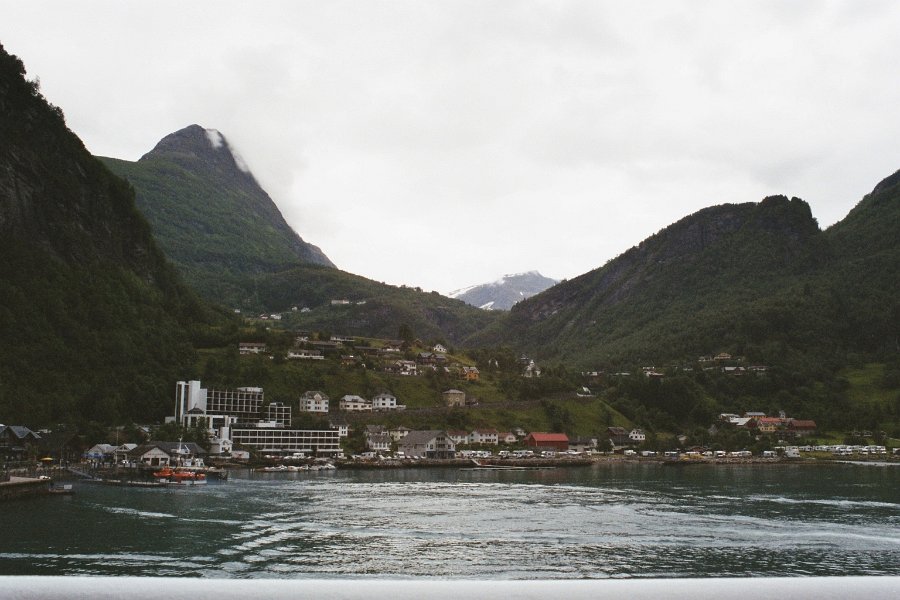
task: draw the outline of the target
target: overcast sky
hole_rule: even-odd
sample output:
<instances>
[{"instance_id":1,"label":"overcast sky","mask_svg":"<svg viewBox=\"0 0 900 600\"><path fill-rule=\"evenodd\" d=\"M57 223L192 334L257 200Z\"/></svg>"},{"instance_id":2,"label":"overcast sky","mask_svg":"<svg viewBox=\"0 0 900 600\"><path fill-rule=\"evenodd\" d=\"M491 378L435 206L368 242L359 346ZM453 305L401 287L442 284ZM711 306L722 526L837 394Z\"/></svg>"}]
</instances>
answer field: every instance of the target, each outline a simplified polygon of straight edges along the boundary
<instances>
[{"instance_id":1,"label":"overcast sky","mask_svg":"<svg viewBox=\"0 0 900 600\"><path fill-rule=\"evenodd\" d=\"M0 43L24 61L30 78L39 77L45 97L64 110L69 126L94 154L136 160L167 134L194 123L220 130L240 153L298 234L321 249L342 269L380 281L445 292L532 269L554 278L571 278L599 266L674 221L709 205L757 201L776 193L806 199L823 229L841 219L878 181L900 168L900 1L586 1L314 1L0 1Z\"/></svg>"}]
</instances>

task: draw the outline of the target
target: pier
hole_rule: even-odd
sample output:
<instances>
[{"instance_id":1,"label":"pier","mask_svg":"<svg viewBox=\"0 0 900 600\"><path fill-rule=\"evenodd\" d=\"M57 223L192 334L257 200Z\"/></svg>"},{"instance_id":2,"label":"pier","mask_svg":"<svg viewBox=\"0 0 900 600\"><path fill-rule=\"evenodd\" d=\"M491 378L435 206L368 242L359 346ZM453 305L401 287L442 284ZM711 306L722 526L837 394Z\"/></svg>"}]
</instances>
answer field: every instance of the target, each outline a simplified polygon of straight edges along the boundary
<instances>
[{"instance_id":1,"label":"pier","mask_svg":"<svg viewBox=\"0 0 900 600\"><path fill-rule=\"evenodd\" d=\"M0 501L14 500L34 496L44 495L49 493L51 481L48 479L40 479L36 478L11 476L8 481L0 482Z\"/></svg>"}]
</instances>

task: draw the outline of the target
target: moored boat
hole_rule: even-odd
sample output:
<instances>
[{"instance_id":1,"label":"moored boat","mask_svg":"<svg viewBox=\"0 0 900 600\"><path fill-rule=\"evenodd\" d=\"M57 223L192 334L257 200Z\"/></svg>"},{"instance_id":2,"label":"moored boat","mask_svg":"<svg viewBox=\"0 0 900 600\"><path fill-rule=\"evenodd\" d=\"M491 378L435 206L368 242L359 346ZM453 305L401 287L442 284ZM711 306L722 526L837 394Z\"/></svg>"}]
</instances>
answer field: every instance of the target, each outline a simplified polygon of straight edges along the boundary
<instances>
[{"instance_id":1,"label":"moored boat","mask_svg":"<svg viewBox=\"0 0 900 600\"><path fill-rule=\"evenodd\" d=\"M206 484L206 477L204 473L195 470L181 469L179 468L173 469L167 466L152 474L158 481L170 484L180 484L184 485L191 484Z\"/></svg>"}]
</instances>

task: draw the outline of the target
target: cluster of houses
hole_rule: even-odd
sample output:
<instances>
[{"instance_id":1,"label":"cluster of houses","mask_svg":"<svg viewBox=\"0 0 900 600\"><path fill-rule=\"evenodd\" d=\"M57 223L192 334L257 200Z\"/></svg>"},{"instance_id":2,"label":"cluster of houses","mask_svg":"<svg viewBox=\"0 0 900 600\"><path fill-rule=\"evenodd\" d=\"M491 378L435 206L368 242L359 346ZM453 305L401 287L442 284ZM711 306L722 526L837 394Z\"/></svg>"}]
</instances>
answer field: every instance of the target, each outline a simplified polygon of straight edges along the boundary
<instances>
[{"instance_id":1,"label":"cluster of houses","mask_svg":"<svg viewBox=\"0 0 900 600\"><path fill-rule=\"evenodd\" d=\"M409 345L399 341L389 341L379 348L355 344L354 338L346 336L334 335L327 340L312 340L309 335L300 335L295 340L294 346L286 352L285 358L289 360L326 360L326 353L339 354L340 362L344 366L366 365L366 361L377 356L384 372L405 376L416 376L428 370L444 372L451 375L455 373L460 380L469 381L479 381L480 373L477 367L457 364L452 364L447 355L447 348L440 344L435 344L431 350L417 353L414 360L400 358L400 354ZM240 342L238 346L240 355L253 355L268 354L267 344L260 342ZM343 353L344 344L353 344L352 353Z\"/></svg>"},{"instance_id":2,"label":"cluster of houses","mask_svg":"<svg viewBox=\"0 0 900 600\"><path fill-rule=\"evenodd\" d=\"M0 424L0 457L5 462L22 460L23 457L33 454L32 449L36 448L41 440L41 435L24 426L12 425L9 426Z\"/></svg>"},{"instance_id":3,"label":"cluster of houses","mask_svg":"<svg viewBox=\"0 0 900 600\"><path fill-rule=\"evenodd\" d=\"M404 410L406 406L398 403L396 396L389 392L384 391L367 400L359 395L349 394L340 397L338 404L339 410L346 412L363 412ZM299 408L300 412L319 413L330 413L330 399L326 394L320 391L307 391L299 398Z\"/></svg>"},{"instance_id":4,"label":"cluster of houses","mask_svg":"<svg viewBox=\"0 0 900 600\"><path fill-rule=\"evenodd\" d=\"M783 412L777 417L771 417L762 412L746 412L742 415L727 413L719 414L719 422L728 426L748 430L757 434L777 435L781 437L794 438L801 438L813 435L817 432L817 426L814 420L797 419L786 417Z\"/></svg>"},{"instance_id":5,"label":"cluster of houses","mask_svg":"<svg viewBox=\"0 0 900 600\"><path fill-rule=\"evenodd\" d=\"M97 444L90 448L83 456L92 466L99 467L118 465L135 467L139 466L158 467L168 466L175 467L205 467L203 456L207 454L200 446L192 442L149 441L141 444L127 443L118 446L104 443Z\"/></svg>"},{"instance_id":6,"label":"cluster of houses","mask_svg":"<svg viewBox=\"0 0 900 600\"><path fill-rule=\"evenodd\" d=\"M529 448L540 451L567 452L574 447L566 434L535 432L519 437L512 433L501 434L495 430L475 430L468 432L437 430L411 430L401 427L390 429L369 425L365 432L367 448L372 454L384 455L396 447L396 455L409 458L449 459L457 457L458 446L477 444L494 445L501 443L517 443ZM500 443L501 436L505 436L504 441Z\"/></svg>"},{"instance_id":7,"label":"cluster of houses","mask_svg":"<svg viewBox=\"0 0 900 600\"><path fill-rule=\"evenodd\" d=\"M749 374L755 375L767 373L769 367L765 365L747 365L745 357L732 355L725 352L721 352L715 355L705 355L697 358L698 366L705 371L717 371L727 375L738 376ZM604 377L629 377L633 373L625 371L610 373L598 370L582 372L582 376L591 383L599 383ZM665 377L664 369L656 366L642 366L640 372L643 376L652 379L661 379ZM682 364L680 365L673 365L669 368L676 370L689 372L694 370L694 364Z\"/></svg>"},{"instance_id":8,"label":"cluster of houses","mask_svg":"<svg viewBox=\"0 0 900 600\"><path fill-rule=\"evenodd\" d=\"M647 438L640 429L626 430L619 428L608 428L605 437L570 439L567 434L551 432L535 432L527 433L521 428L503 432L490 428L477 428L470 431L462 430L441 430L441 442L446 448L450 442L454 450L459 447L483 446L520 446L545 451L581 453L596 451L614 451L641 444ZM397 452L410 456L418 456L410 453L404 441L414 431L402 426L390 428L378 425L367 425L365 432L366 450L376 454L386 454L396 448ZM624 439L619 437L619 429L624 433Z\"/></svg>"}]
</instances>

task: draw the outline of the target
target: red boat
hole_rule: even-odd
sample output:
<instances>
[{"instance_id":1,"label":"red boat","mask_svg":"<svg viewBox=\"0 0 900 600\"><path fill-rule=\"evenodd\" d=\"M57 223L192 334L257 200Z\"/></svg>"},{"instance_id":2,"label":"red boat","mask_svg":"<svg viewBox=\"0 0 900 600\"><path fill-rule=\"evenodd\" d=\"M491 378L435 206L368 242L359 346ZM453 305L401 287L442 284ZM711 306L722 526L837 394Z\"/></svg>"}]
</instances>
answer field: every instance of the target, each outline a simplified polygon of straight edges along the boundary
<instances>
[{"instance_id":1,"label":"red boat","mask_svg":"<svg viewBox=\"0 0 900 600\"><path fill-rule=\"evenodd\" d=\"M180 483L192 483L205 482L206 477L204 473L195 471L176 469L169 480L174 479L175 482Z\"/></svg>"},{"instance_id":2,"label":"red boat","mask_svg":"<svg viewBox=\"0 0 900 600\"><path fill-rule=\"evenodd\" d=\"M206 478L205 473L177 468L174 470L167 466L159 470L154 472L153 476L161 480L165 480L169 483L178 484L206 484Z\"/></svg>"}]
</instances>

